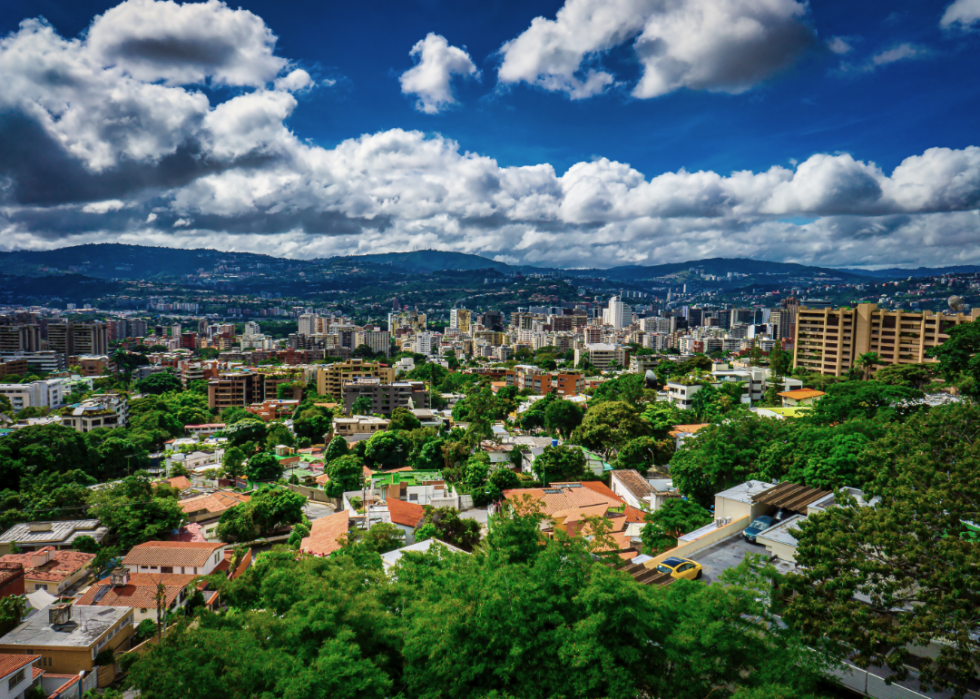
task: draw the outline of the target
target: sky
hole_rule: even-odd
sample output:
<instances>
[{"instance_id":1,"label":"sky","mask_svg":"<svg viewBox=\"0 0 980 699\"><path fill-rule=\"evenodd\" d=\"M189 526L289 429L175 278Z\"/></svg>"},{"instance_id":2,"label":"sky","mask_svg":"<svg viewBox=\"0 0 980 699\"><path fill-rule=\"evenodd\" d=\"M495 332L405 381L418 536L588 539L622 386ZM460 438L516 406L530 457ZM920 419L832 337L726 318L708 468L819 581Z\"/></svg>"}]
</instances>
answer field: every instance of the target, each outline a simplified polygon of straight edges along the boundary
<instances>
[{"instance_id":1,"label":"sky","mask_svg":"<svg viewBox=\"0 0 980 699\"><path fill-rule=\"evenodd\" d=\"M857 267L980 265L980 0L891 1L783 0L412 0L203 2L6 0L0 4L0 249L49 249L95 241L245 251L300 258L426 249L457 250L508 262L555 267L605 267L731 257Z\"/></svg>"}]
</instances>

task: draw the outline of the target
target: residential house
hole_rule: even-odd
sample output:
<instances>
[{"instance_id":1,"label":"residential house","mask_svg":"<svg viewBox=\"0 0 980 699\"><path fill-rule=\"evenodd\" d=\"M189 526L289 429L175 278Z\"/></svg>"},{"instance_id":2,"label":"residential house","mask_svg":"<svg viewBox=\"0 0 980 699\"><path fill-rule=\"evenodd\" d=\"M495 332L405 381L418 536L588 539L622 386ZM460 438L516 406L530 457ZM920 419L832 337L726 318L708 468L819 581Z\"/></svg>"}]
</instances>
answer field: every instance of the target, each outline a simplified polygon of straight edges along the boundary
<instances>
[{"instance_id":1,"label":"residential house","mask_svg":"<svg viewBox=\"0 0 980 699\"><path fill-rule=\"evenodd\" d=\"M418 504L393 498L386 500L391 523L396 526L404 535L406 544L410 545L415 543L415 529L424 521L424 507Z\"/></svg>"},{"instance_id":2,"label":"residential house","mask_svg":"<svg viewBox=\"0 0 980 699\"><path fill-rule=\"evenodd\" d=\"M342 436L350 443L367 439L377 432L386 430L390 424L390 420L371 416L353 416L351 417L335 417L332 424L333 429L332 436Z\"/></svg>"},{"instance_id":3,"label":"residential house","mask_svg":"<svg viewBox=\"0 0 980 699\"><path fill-rule=\"evenodd\" d=\"M125 568L119 568L108 577L92 585L84 595L75 602L75 606L114 607L128 607L135 612L134 623L137 625L144 620L158 621L157 605L158 585L164 585L163 616L185 606L197 587L198 576L191 574L171 574L131 573ZM205 599L214 602L217 598L217 593L212 591L207 593Z\"/></svg>"},{"instance_id":4,"label":"residential house","mask_svg":"<svg viewBox=\"0 0 980 699\"><path fill-rule=\"evenodd\" d=\"M640 509L652 509L651 501L655 495L654 489L638 471L631 469L613 470L610 475L610 488L612 492L632 507Z\"/></svg>"},{"instance_id":5,"label":"residential house","mask_svg":"<svg viewBox=\"0 0 980 699\"><path fill-rule=\"evenodd\" d=\"M62 416L62 423L78 432L88 432L94 429L104 428L126 427L128 420L128 407L125 395L108 393L94 395L75 406L71 407L71 413Z\"/></svg>"},{"instance_id":6,"label":"residential house","mask_svg":"<svg viewBox=\"0 0 980 699\"><path fill-rule=\"evenodd\" d=\"M75 540L81 536L88 536L99 542L108 534L108 528L101 525L98 519L89 519L85 520L53 521L42 521L16 524L0 536L0 554L10 553L12 545L16 544L19 550L26 552L51 547L57 550L73 548Z\"/></svg>"},{"instance_id":7,"label":"residential house","mask_svg":"<svg viewBox=\"0 0 980 699\"><path fill-rule=\"evenodd\" d=\"M189 523L195 523L201 526L203 535L210 540L216 538L216 531L221 515L228 510L242 503L246 503L250 500L250 496L232 491L217 491L212 493L187 498L179 501L179 506L183 509Z\"/></svg>"},{"instance_id":8,"label":"residential house","mask_svg":"<svg viewBox=\"0 0 980 699\"><path fill-rule=\"evenodd\" d=\"M778 394L782 400L782 407L786 408L806 406L811 405L824 396L824 392L818 390L805 388L796 390L782 392Z\"/></svg>"},{"instance_id":9,"label":"residential house","mask_svg":"<svg viewBox=\"0 0 980 699\"><path fill-rule=\"evenodd\" d=\"M95 665L95 659L102 650L127 648L134 629L134 611L128 607L102 607L55 604L30 617L0 639L0 653L40 655L39 665L46 671L76 675L81 672L91 673Z\"/></svg>"},{"instance_id":10,"label":"residential house","mask_svg":"<svg viewBox=\"0 0 980 699\"><path fill-rule=\"evenodd\" d=\"M24 569L24 587L28 593L43 589L55 596L59 596L85 577L89 571L89 566L96 555L69 550L58 550L50 546L29 553L9 554L0 557L0 563L14 563L22 565Z\"/></svg>"},{"instance_id":11,"label":"residential house","mask_svg":"<svg viewBox=\"0 0 980 699\"><path fill-rule=\"evenodd\" d=\"M121 563L132 573L149 573L209 575L223 559L224 550L228 545L221 542L208 543L190 542L150 541L139 545L130 550Z\"/></svg>"},{"instance_id":12,"label":"residential house","mask_svg":"<svg viewBox=\"0 0 980 699\"><path fill-rule=\"evenodd\" d=\"M35 667L35 663L42 659L42 655L29 654L0 654L0 699L24 699L26 693L45 672L41 667Z\"/></svg>"},{"instance_id":13,"label":"residential house","mask_svg":"<svg viewBox=\"0 0 980 699\"><path fill-rule=\"evenodd\" d=\"M351 523L351 518L348 509L335 514L317 519L312 522L310 535L302 539L300 548L301 552L320 557L328 556L341 548L344 539L349 531Z\"/></svg>"},{"instance_id":14,"label":"residential house","mask_svg":"<svg viewBox=\"0 0 980 699\"><path fill-rule=\"evenodd\" d=\"M600 481L585 481L581 482L554 483L545 488L506 489L503 494L505 499L512 502L518 502L527 496L540 504L544 515L549 516L556 512L599 505L606 505L610 507L618 507L626 504L624 500L618 496L608 487Z\"/></svg>"}]
</instances>

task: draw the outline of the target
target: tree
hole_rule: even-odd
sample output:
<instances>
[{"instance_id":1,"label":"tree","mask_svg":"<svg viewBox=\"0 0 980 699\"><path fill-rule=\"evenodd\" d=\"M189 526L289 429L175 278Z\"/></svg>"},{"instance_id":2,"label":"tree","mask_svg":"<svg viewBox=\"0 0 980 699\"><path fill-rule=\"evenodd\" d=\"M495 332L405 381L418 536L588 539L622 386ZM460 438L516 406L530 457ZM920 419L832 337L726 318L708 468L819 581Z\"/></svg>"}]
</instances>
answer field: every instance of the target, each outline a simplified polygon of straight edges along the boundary
<instances>
[{"instance_id":1,"label":"tree","mask_svg":"<svg viewBox=\"0 0 980 699\"><path fill-rule=\"evenodd\" d=\"M349 449L346 439L343 437L338 435L331 440L324 452L324 461L328 463L347 454Z\"/></svg>"},{"instance_id":2,"label":"tree","mask_svg":"<svg viewBox=\"0 0 980 699\"><path fill-rule=\"evenodd\" d=\"M356 347L351 354L352 358L373 359L376 353L374 351L371 347L365 344L361 344Z\"/></svg>"},{"instance_id":3,"label":"tree","mask_svg":"<svg viewBox=\"0 0 980 699\"><path fill-rule=\"evenodd\" d=\"M882 360L879 354L875 352L867 352L860 355L856 360L855 365L863 370L863 377L866 381L870 376L875 366L882 364Z\"/></svg>"},{"instance_id":4,"label":"tree","mask_svg":"<svg viewBox=\"0 0 980 699\"><path fill-rule=\"evenodd\" d=\"M580 444L611 458L630 440L636 437L649 435L652 431L648 423L640 418L636 410L627 403L616 401L603 403L588 410L580 426L573 431L571 441Z\"/></svg>"},{"instance_id":5,"label":"tree","mask_svg":"<svg viewBox=\"0 0 980 699\"><path fill-rule=\"evenodd\" d=\"M935 365L921 363L919 364L896 364L884 366L873 373L873 379L880 384L899 386L921 390L936 379L938 374Z\"/></svg>"},{"instance_id":6,"label":"tree","mask_svg":"<svg viewBox=\"0 0 980 699\"><path fill-rule=\"evenodd\" d=\"M302 495L286 488L277 487L261 491L250 499L246 506L251 513L251 519L263 535L267 535L281 527L299 522L304 518L303 509L308 500Z\"/></svg>"},{"instance_id":7,"label":"tree","mask_svg":"<svg viewBox=\"0 0 980 699\"><path fill-rule=\"evenodd\" d=\"M360 489L363 476L363 469L360 459L351 453L332 460L325 465L324 472L329 478L323 489L328 497L342 497L343 493Z\"/></svg>"},{"instance_id":8,"label":"tree","mask_svg":"<svg viewBox=\"0 0 980 699\"><path fill-rule=\"evenodd\" d=\"M686 440L670 461L670 473L675 486L686 496L705 506L710 506L716 493L743 482L754 472L760 454L767 444L777 439L782 430L789 429L778 421L745 413L719 424L703 428L694 436Z\"/></svg>"},{"instance_id":9,"label":"tree","mask_svg":"<svg viewBox=\"0 0 980 699\"><path fill-rule=\"evenodd\" d=\"M364 452L366 461L371 465L384 470L389 470L405 466L411 453L411 445L405 436L400 432L383 431L375 434L368 440Z\"/></svg>"},{"instance_id":10,"label":"tree","mask_svg":"<svg viewBox=\"0 0 980 699\"><path fill-rule=\"evenodd\" d=\"M390 430L401 430L408 431L417 429L421 427L421 423L417 417L409 409L400 407L394 410L391 417L389 427Z\"/></svg>"},{"instance_id":11,"label":"tree","mask_svg":"<svg viewBox=\"0 0 980 699\"><path fill-rule=\"evenodd\" d=\"M567 482L593 478L593 473L587 471L587 460L581 448L563 445L558 446L546 446L532 464L532 468L538 480L546 484L556 482Z\"/></svg>"},{"instance_id":12,"label":"tree","mask_svg":"<svg viewBox=\"0 0 980 699\"><path fill-rule=\"evenodd\" d=\"M693 501L676 498L672 498L665 501L662 506L645 517L646 523L641 531L643 554L652 555L677 547L677 538L712 522L712 516L710 512Z\"/></svg>"},{"instance_id":13,"label":"tree","mask_svg":"<svg viewBox=\"0 0 980 699\"><path fill-rule=\"evenodd\" d=\"M86 535L82 535L75 538L72 542L72 548L83 553L97 553L100 547L98 542L93 537Z\"/></svg>"},{"instance_id":14,"label":"tree","mask_svg":"<svg viewBox=\"0 0 980 699\"><path fill-rule=\"evenodd\" d=\"M490 465L489 456L483 452L479 452L470 456L463 468L463 484L471 490L480 488L486 483L489 476L489 471Z\"/></svg>"},{"instance_id":15,"label":"tree","mask_svg":"<svg viewBox=\"0 0 980 699\"><path fill-rule=\"evenodd\" d=\"M333 413L328 409L314 406L303 411L298 417L294 417L293 429L297 436L307 438L313 443L321 443L332 429Z\"/></svg>"},{"instance_id":16,"label":"tree","mask_svg":"<svg viewBox=\"0 0 980 699\"><path fill-rule=\"evenodd\" d=\"M980 396L980 323L973 321L954 326L946 330L948 337L942 344L929 350L927 355L938 359L940 373L948 383L962 383L961 388L963 392L975 398ZM961 382L964 377L969 381Z\"/></svg>"},{"instance_id":17,"label":"tree","mask_svg":"<svg viewBox=\"0 0 980 699\"><path fill-rule=\"evenodd\" d=\"M792 356L787 352L783 350L781 342L777 340L769 354L769 368L773 377L779 377L788 375L790 371L792 362Z\"/></svg>"},{"instance_id":18,"label":"tree","mask_svg":"<svg viewBox=\"0 0 980 699\"><path fill-rule=\"evenodd\" d=\"M676 425L683 424L694 424L696 417L692 412L677 408L674 404L667 401L659 401L645 405L643 413L639 416L649 425L650 436L658 440L662 440L668 438L670 432L674 430Z\"/></svg>"},{"instance_id":19,"label":"tree","mask_svg":"<svg viewBox=\"0 0 980 699\"><path fill-rule=\"evenodd\" d=\"M594 406L607 401L621 401L637 407L642 403L655 400L655 394L645 388L645 376L641 374L627 374L605 381L598 386L590 401L590 405Z\"/></svg>"},{"instance_id":20,"label":"tree","mask_svg":"<svg viewBox=\"0 0 980 699\"><path fill-rule=\"evenodd\" d=\"M18 595L10 595L0 598L0 634L5 635L14 629L21 623L26 607L26 602L25 597Z\"/></svg>"},{"instance_id":21,"label":"tree","mask_svg":"<svg viewBox=\"0 0 980 699\"><path fill-rule=\"evenodd\" d=\"M980 509L980 481L976 477L980 463L980 407L958 403L913 415L906 423L889 425L887 434L867 452L865 498L881 498L872 506L864 506L842 494L837 506L809 516L798 528L797 571L791 578L793 596L786 617L810 638L830 638L855 652L855 664L887 666L896 678L906 677L910 647L931 645L938 653L915 659L923 688L951 689L958 695L976 673L976 648L971 636L975 632L980 601L980 547L969 539L967 524ZM941 637L943 644L931 643Z\"/></svg>"},{"instance_id":22,"label":"tree","mask_svg":"<svg viewBox=\"0 0 980 699\"><path fill-rule=\"evenodd\" d=\"M228 438L230 446L241 446L248 442L256 442L264 440L267 430L266 423L261 420L257 419L253 416L248 419L240 420L232 425L228 425L220 434Z\"/></svg>"},{"instance_id":23,"label":"tree","mask_svg":"<svg viewBox=\"0 0 980 699\"><path fill-rule=\"evenodd\" d=\"M344 552L349 554L349 549L355 547L361 547L377 554L383 554L405 546L405 533L395 524L381 522L372 525L367 531L357 528L351 529L347 534L343 546Z\"/></svg>"},{"instance_id":24,"label":"tree","mask_svg":"<svg viewBox=\"0 0 980 699\"><path fill-rule=\"evenodd\" d=\"M354 401L351 407L350 412L351 415L367 415L371 414L372 404L371 399L366 396L359 396Z\"/></svg>"},{"instance_id":25,"label":"tree","mask_svg":"<svg viewBox=\"0 0 980 699\"><path fill-rule=\"evenodd\" d=\"M284 423L278 422L268 424L265 442L268 449L274 449L279 445L293 446L295 439L292 433Z\"/></svg>"},{"instance_id":26,"label":"tree","mask_svg":"<svg viewBox=\"0 0 980 699\"><path fill-rule=\"evenodd\" d=\"M249 458L245 468L246 477L251 481L274 481L281 478L283 469L278 460L271 454L263 452Z\"/></svg>"},{"instance_id":27,"label":"tree","mask_svg":"<svg viewBox=\"0 0 980 699\"><path fill-rule=\"evenodd\" d=\"M246 457L243 451L238 447L230 447L225 452L222 459L222 465L224 476L231 478L238 478L244 474L244 465Z\"/></svg>"},{"instance_id":28,"label":"tree","mask_svg":"<svg viewBox=\"0 0 980 699\"><path fill-rule=\"evenodd\" d=\"M250 542L256 538L256 525L252 518L252 511L243 503L226 510L220 515L217 531L218 538L226 542L233 543Z\"/></svg>"},{"instance_id":29,"label":"tree","mask_svg":"<svg viewBox=\"0 0 980 699\"><path fill-rule=\"evenodd\" d=\"M804 420L813 424L829 425L841 423L851 419L859 418L878 419L884 421L901 419L918 409L915 402L922 398L922 392L901 386L891 386L871 380L864 381L848 381L831 385L826 388L826 395L817 400L807 412Z\"/></svg>"},{"instance_id":30,"label":"tree","mask_svg":"<svg viewBox=\"0 0 980 699\"><path fill-rule=\"evenodd\" d=\"M12 405L8 397L4 394L0 394L0 414L11 416L13 409Z\"/></svg>"},{"instance_id":31,"label":"tree","mask_svg":"<svg viewBox=\"0 0 980 699\"><path fill-rule=\"evenodd\" d=\"M644 474L656 466L668 463L674 452L674 441L668 438L658 441L650 437L639 437L629 441L618 454L614 467L618 469L632 469Z\"/></svg>"},{"instance_id":32,"label":"tree","mask_svg":"<svg viewBox=\"0 0 980 699\"><path fill-rule=\"evenodd\" d=\"M426 505L424 509L424 520L416 529L415 537L417 541L422 541L430 538L434 538L467 551L471 551L480 541L480 525L476 520L461 518L459 512L451 507L436 508Z\"/></svg>"},{"instance_id":33,"label":"tree","mask_svg":"<svg viewBox=\"0 0 980 699\"><path fill-rule=\"evenodd\" d=\"M171 392L178 392L183 390L183 385L178 377L168 371L164 371L152 374L145 379L140 380L136 384L137 389L141 394L160 395Z\"/></svg>"},{"instance_id":34,"label":"tree","mask_svg":"<svg viewBox=\"0 0 980 699\"><path fill-rule=\"evenodd\" d=\"M571 435L572 431L582 423L585 414L581 407L568 400L556 400L546 405L544 412L544 425L547 430L556 432L567 438Z\"/></svg>"},{"instance_id":35,"label":"tree","mask_svg":"<svg viewBox=\"0 0 980 699\"><path fill-rule=\"evenodd\" d=\"M160 487L155 488L146 474L141 472L94 492L92 496L93 506L89 511L118 537L120 548L127 550L146 541L163 539L181 526L185 519L185 514L178 503L175 489Z\"/></svg>"}]
</instances>

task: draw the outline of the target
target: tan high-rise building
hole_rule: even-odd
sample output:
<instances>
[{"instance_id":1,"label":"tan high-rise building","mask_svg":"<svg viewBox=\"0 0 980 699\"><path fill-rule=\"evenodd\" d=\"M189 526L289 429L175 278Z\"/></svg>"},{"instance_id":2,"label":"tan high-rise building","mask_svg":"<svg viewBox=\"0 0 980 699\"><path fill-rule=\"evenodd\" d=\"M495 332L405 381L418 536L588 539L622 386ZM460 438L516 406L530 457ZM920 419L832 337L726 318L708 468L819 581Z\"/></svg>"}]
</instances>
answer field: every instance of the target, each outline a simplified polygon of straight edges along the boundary
<instances>
[{"instance_id":1,"label":"tan high-rise building","mask_svg":"<svg viewBox=\"0 0 980 699\"><path fill-rule=\"evenodd\" d=\"M876 352L884 365L897 364L911 364L936 361L926 356L927 350L942 344L952 327L980 318L980 309L974 309L970 315L882 310L875 303L864 303L852 308L833 309L800 307L797 314L794 341L794 365L819 373L839 376L847 373L863 353Z\"/></svg>"},{"instance_id":2,"label":"tan high-rise building","mask_svg":"<svg viewBox=\"0 0 980 699\"><path fill-rule=\"evenodd\" d=\"M40 327L36 324L26 325L0 325L0 352L35 352L41 349Z\"/></svg>"},{"instance_id":3,"label":"tan high-rise building","mask_svg":"<svg viewBox=\"0 0 980 699\"><path fill-rule=\"evenodd\" d=\"M469 310L460 308L455 308L450 310L450 327L457 328L463 333L469 333L471 329L471 313Z\"/></svg>"},{"instance_id":4,"label":"tan high-rise building","mask_svg":"<svg viewBox=\"0 0 980 699\"><path fill-rule=\"evenodd\" d=\"M395 368L379 363L367 363L360 359L352 359L346 362L332 364L319 368L317 374L317 390L320 395L329 394L338 402L343 400L343 383L360 378L378 378L382 384L389 384L393 382L395 377Z\"/></svg>"}]
</instances>

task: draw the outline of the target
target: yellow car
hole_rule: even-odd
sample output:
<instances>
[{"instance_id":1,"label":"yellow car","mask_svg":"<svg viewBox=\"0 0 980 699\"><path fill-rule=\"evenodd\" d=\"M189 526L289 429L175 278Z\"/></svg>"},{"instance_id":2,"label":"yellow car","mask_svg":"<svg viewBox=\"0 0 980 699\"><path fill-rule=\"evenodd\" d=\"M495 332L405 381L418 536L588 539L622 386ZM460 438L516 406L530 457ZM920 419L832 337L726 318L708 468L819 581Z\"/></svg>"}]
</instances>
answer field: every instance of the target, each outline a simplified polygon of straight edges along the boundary
<instances>
[{"instance_id":1,"label":"yellow car","mask_svg":"<svg viewBox=\"0 0 980 699\"><path fill-rule=\"evenodd\" d=\"M677 557L671 557L666 559L656 566L656 570L661 573L669 574L676 579L686 579L693 580L700 579L702 575L702 566L698 563L688 559Z\"/></svg>"}]
</instances>

